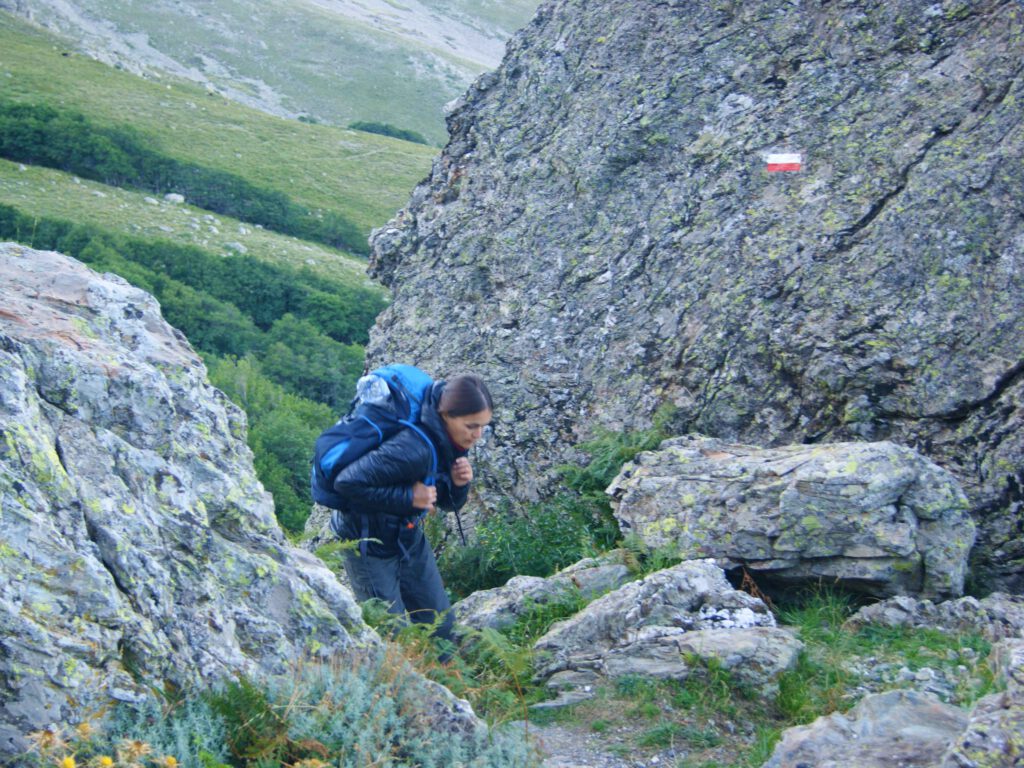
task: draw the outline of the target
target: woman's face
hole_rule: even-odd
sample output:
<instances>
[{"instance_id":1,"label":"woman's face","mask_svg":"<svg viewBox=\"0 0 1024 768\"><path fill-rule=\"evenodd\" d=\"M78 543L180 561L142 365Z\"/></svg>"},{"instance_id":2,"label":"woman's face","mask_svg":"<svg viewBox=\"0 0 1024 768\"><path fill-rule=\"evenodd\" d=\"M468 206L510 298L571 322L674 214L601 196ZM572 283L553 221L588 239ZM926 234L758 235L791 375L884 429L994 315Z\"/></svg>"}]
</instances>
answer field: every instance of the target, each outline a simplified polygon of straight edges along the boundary
<instances>
[{"instance_id":1,"label":"woman's face","mask_svg":"<svg viewBox=\"0 0 1024 768\"><path fill-rule=\"evenodd\" d=\"M446 414L442 414L448 433L452 440L460 449L467 450L479 441L485 428L491 423L492 413L489 409L475 413L461 416L453 416Z\"/></svg>"}]
</instances>

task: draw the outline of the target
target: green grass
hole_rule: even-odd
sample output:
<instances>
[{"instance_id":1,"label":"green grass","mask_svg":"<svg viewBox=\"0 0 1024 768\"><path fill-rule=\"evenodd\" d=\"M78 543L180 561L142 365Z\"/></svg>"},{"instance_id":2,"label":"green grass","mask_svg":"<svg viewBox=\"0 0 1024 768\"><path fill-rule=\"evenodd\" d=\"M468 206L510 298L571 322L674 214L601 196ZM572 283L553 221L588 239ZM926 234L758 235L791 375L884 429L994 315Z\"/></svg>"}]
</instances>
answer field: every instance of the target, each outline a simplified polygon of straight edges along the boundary
<instances>
[{"instance_id":1,"label":"green grass","mask_svg":"<svg viewBox=\"0 0 1024 768\"><path fill-rule=\"evenodd\" d=\"M101 125L130 124L147 136L160 151L180 160L236 174L263 188L278 189L313 211L337 211L367 232L384 223L406 203L413 186L427 174L438 149L388 137L273 117L214 95L187 81L165 77L158 81L144 79L68 52L63 44L5 12L0 12L0 88L6 99L75 110Z\"/></svg>"},{"instance_id":2,"label":"green grass","mask_svg":"<svg viewBox=\"0 0 1024 768\"><path fill-rule=\"evenodd\" d=\"M239 253L228 244L242 244L250 256L275 264L293 266L308 266L314 271L353 286L360 286L383 293L382 289L366 277L366 261L327 247L272 232L186 204L172 204L157 196L109 186L38 166L28 166L0 159L0 202L36 216L62 219L99 226L107 230L138 237L170 240L227 255Z\"/></svg>"},{"instance_id":3,"label":"green grass","mask_svg":"<svg viewBox=\"0 0 1024 768\"><path fill-rule=\"evenodd\" d=\"M768 759L783 730L853 706L866 690L888 690L910 685L898 679L887 682L864 678L884 664L913 671L926 667L950 672L961 667L960 680L949 702L965 708L996 688L987 658L991 646L980 635L921 629L868 627L855 630L843 624L856 607L853 601L833 590L821 590L804 594L777 614L780 624L798 633L806 646L796 667L782 676L777 696L766 696L737 681L719 662L687 659L692 672L685 681L657 680L635 675L625 676L596 687L594 698L560 710L531 712L531 719L538 723L558 722L562 727L578 729L580 733L615 733L625 753L639 757L672 747L685 754L679 768L756 768Z\"/></svg>"}]
</instances>

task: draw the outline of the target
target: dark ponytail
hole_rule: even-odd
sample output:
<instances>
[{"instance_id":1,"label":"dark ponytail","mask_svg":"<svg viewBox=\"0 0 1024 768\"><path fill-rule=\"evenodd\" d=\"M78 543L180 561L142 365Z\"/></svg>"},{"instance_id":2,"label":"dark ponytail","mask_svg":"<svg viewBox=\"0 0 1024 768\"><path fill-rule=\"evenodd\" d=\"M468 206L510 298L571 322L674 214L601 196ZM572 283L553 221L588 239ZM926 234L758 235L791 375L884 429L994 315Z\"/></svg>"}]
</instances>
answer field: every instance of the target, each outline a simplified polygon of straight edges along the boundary
<instances>
[{"instance_id":1,"label":"dark ponytail","mask_svg":"<svg viewBox=\"0 0 1024 768\"><path fill-rule=\"evenodd\" d=\"M478 413L484 411L493 411L493 403L490 392L480 376L473 374L462 374L446 381L438 405L438 412L456 417Z\"/></svg>"}]
</instances>

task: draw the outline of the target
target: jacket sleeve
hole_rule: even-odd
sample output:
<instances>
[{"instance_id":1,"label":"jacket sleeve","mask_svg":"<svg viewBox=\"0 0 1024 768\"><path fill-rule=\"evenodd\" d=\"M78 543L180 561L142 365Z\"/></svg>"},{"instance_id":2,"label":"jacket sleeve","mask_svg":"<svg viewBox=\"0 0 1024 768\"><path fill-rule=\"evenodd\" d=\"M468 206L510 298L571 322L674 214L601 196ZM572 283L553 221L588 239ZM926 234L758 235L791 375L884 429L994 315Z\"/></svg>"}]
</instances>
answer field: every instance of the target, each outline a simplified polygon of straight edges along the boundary
<instances>
[{"instance_id":1,"label":"jacket sleeve","mask_svg":"<svg viewBox=\"0 0 1024 768\"><path fill-rule=\"evenodd\" d=\"M429 470L431 460L428 447L410 430L403 430L376 449L361 457L341 470L334 482L334 489L355 507L386 514L401 515L413 515L416 511L412 505L412 486L417 481L422 481Z\"/></svg>"}]
</instances>

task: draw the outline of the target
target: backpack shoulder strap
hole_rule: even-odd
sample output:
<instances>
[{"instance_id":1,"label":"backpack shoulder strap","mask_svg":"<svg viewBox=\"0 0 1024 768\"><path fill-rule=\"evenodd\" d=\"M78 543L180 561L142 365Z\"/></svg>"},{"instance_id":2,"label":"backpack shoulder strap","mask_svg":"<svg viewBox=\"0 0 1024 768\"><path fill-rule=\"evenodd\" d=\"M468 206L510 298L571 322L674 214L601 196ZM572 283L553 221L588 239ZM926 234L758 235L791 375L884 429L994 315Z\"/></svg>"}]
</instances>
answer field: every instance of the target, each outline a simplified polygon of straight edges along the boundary
<instances>
[{"instance_id":1,"label":"backpack shoulder strap","mask_svg":"<svg viewBox=\"0 0 1024 768\"><path fill-rule=\"evenodd\" d=\"M425 485L431 486L435 485L438 468L438 456L436 448L429 437L420 426L409 420L401 418L400 423L409 428L419 435L426 444L430 452L431 458L431 464L429 472L427 476L423 481Z\"/></svg>"}]
</instances>

